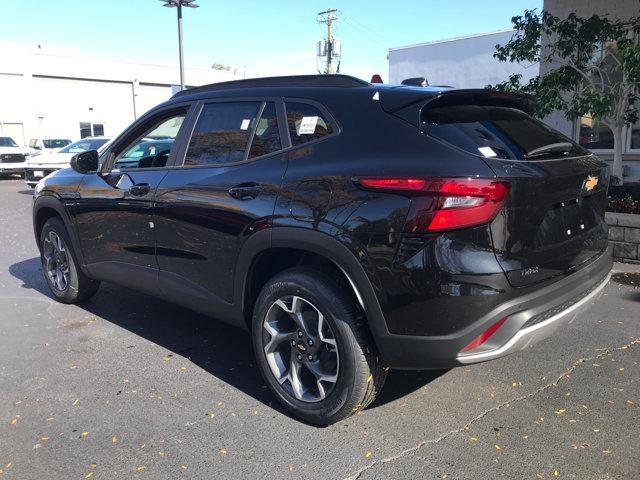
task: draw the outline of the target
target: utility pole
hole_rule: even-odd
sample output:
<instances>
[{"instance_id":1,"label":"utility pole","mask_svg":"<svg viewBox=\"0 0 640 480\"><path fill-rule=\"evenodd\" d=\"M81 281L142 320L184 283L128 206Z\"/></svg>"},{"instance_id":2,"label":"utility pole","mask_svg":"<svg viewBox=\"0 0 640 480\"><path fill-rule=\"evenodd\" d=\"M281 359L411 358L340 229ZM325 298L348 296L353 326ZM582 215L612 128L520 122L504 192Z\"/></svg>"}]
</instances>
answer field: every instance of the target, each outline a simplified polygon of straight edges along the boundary
<instances>
[{"instance_id":1,"label":"utility pole","mask_svg":"<svg viewBox=\"0 0 640 480\"><path fill-rule=\"evenodd\" d=\"M332 24L335 19L334 14L338 12L336 9L331 9L331 8L317 14L317 15L323 19L317 21L320 23L325 23L327 26L326 53L327 58L326 63L325 74L333 74L332 58L335 54L334 53L334 40L332 30Z\"/></svg>"}]
</instances>

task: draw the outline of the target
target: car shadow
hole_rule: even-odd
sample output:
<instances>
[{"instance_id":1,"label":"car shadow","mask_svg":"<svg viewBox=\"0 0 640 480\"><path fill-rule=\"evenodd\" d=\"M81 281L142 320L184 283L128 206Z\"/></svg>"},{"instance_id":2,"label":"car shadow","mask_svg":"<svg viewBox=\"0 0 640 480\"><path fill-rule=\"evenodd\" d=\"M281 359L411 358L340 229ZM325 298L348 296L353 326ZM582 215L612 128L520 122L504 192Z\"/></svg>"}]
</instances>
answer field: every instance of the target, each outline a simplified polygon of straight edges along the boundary
<instances>
[{"instance_id":1,"label":"car shadow","mask_svg":"<svg viewBox=\"0 0 640 480\"><path fill-rule=\"evenodd\" d=\"M292 418L273 396L268 389L253 361L252 347L249 334L215 319L136 291L103 282L97 294L89 300L77 305L91 314L106 320L171 351L173 355L180 355L211 374L257 400ZM446 372L442 370L426 371L390 371L384 388L380 396L369 408L377 408L400 398L424 386ZM10 274L21 281L23 288L34 290L51 298L51 294L42 275L40 258L34 258L11 265L9 269ZM126 346L135 349L135 344Z\"/></svg>"}]
</instances>

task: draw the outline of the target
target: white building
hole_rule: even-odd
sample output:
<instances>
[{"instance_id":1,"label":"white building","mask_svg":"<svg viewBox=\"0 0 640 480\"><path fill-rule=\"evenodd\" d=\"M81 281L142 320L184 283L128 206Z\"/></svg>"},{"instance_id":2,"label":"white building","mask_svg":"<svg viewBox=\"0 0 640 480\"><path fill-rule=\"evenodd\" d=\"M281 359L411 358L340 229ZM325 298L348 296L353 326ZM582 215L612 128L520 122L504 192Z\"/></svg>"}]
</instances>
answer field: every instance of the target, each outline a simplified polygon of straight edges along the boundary
<instances>
[{"instance_id":1,"label":"white building","mask_svg":"<svg viewBox=\"0 0 640 480\"><path fill-rule=\"evenodd\" d=\"M56 52L39 47L29 47L22 45L0 45L0 136L10 136L19 144L27 144L31 138L67 138L74 141L84 136L95 135L115 136L133 121L152 107L170 98L179 83L179 74L177 65L170 66L135 63L112 59L88 58L66 52ZM234 79L232 72L203 69L186 69L185 76L188 87Z\"/></svg>"},{"instance_id":2,"label":"white building","mask_svg":"<svg viewBox=\"0 0 640 480\"><path fill-rule=\"evenodd\" d=\"M538 65L529 66L513 63L500 62L493 57L496 44L507 44L514 32L510 29L412 45L390 48L388 56L389 64L389 83L399 83L405 79L415 77L425 77L431 85L447 85L459 88L483 88L489 84L496 84L506 80L514 73L521 74L525 82L538 75Z\"/></svg>"}]
</instances>

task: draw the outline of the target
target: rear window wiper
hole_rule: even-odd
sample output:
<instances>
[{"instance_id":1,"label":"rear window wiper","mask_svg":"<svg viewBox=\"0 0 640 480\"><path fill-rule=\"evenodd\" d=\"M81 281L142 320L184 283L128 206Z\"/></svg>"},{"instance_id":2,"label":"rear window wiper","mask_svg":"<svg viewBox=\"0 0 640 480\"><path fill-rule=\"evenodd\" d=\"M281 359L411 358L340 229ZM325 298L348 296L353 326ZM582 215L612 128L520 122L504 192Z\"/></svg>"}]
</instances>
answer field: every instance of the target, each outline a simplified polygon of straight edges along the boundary
<instances>
[{"instance_id":1,"label":"rear window wiper","mask_svg":"<svg viewBox=\"0 0 640 480\"><path fill-rule=\"evenodd\" d=\"M573 144L569 142L558 142L534 149L526 153L524 156L525 159L530 159L538 157L546 156L553 153L559 153L566 154L570 152L573 147Z\"/></svg>"}]
</instances>

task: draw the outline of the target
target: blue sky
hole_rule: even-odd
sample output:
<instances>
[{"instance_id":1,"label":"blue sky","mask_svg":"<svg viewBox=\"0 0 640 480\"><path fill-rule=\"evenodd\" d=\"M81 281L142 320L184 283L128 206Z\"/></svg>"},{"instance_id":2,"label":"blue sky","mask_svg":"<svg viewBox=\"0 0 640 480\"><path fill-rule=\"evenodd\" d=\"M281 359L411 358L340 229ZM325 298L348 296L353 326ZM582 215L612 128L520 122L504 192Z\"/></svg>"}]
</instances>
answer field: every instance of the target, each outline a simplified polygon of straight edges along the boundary
<instances>
[{"instance_id":1,"label":"blue sky","mask_svg":"<svg viewBox=\"0 0 640 480\"><path fill-rule=\"evenodd\" d=\"M316 13L329 7L340 9L339 18L335 25L335 34L343 40L342 73L350 73L368 79L372 73L381 73L386 81L388 68L386 58L388 48L507 28L511 26L510 17L531 8L541 8L543 0L401 0L391 1L363 0L260 0L227 1L223 0L196 0L202 7L194 10L185 8L185 62L188 67L208 67L215 62L224 63L250 75L314 73L316 69L315 43L324 36L326 26L317 24ZM0 31L0 42L37 43L46 47L68 49L87 56L111 57L151 63L171 64L177 62L177 39L175 9L163 8L159 0L29 0L25 2L4 0L2 7L3 22Z\"/></svg>"}]
</instances>

